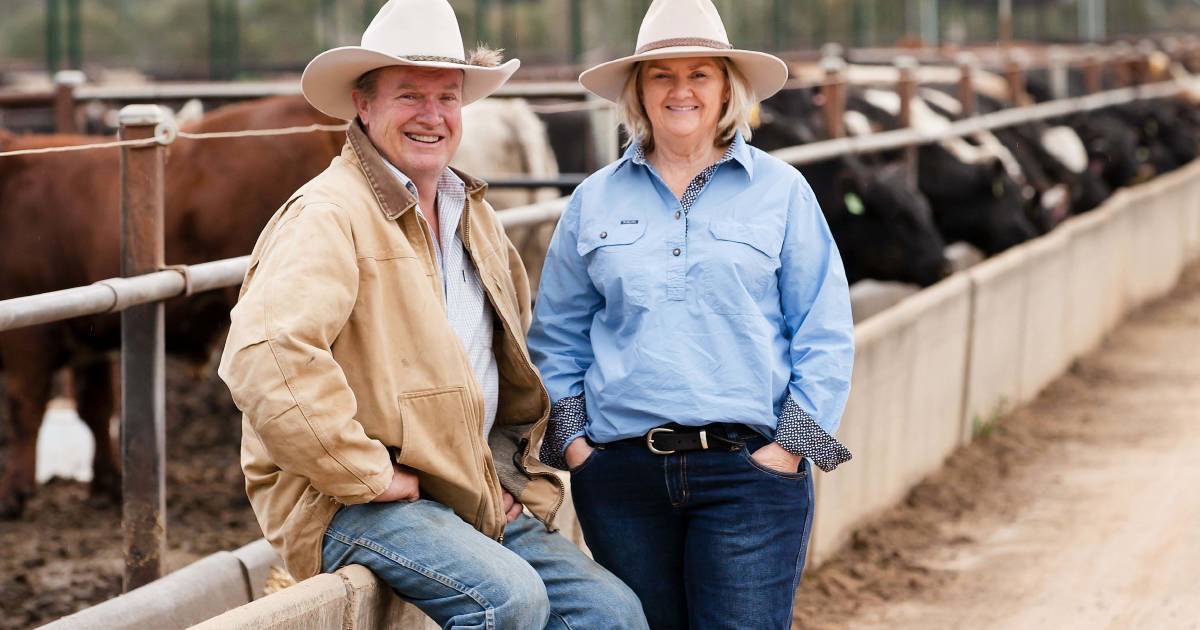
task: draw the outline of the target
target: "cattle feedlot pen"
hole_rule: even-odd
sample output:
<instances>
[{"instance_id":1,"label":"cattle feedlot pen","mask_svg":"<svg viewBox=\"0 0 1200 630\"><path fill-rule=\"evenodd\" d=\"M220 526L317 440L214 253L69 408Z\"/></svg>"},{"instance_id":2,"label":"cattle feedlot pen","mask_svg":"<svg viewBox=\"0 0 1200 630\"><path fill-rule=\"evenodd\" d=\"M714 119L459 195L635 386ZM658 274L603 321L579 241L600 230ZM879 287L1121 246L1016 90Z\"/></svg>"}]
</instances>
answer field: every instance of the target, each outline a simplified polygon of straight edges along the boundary
<instances>
[{"instance_id":1,"label":"cattle feedlot pen","mask_svg":"<svg viewBox=\"0 0 1200 630\"><path fill-rule=\"evenodd\" d=\"M176 296L236 286L242 282L249 257L245 256L189 266L163 266L162 261L161 223L164 198L163 172L164 148L180 136L197 141L215 137L276 135L320 131L323 126L201 134L180 134L157 106L132 105L122 109L122 142L57 148L53 151L77 151L117 145L122 147L122 229L133 234L123 237L124 277L105 280L87 286L0 301L0 331L98 314L123 312L122 341L122 370L135 377L123 379L122 417L126 558L126 591L159 577L166 529L163 507L163 359L161 302ZM932 133L906 129L819 142L777 150L771 154L796 166L845 155L912 147L1015 125L1096 110L1137 101L1174 97L1197 83L1172 81L1116 90L1006 110L955 122L942 131ZM566 197L499 212L504 228L527 227L559 219L566 205ZM512 185L568 188L571 182L523 180ZM127 448L127 435L137 440L137 448ZM157 313L142 312L147 304Z\"/></svg>"},{"instance_id":2,"label":"cattle feedlot pen","mask_svg":"<svg viewBox=\"0 0 1200 630\"><path fill-rule=\"evenodd\" d=\"M182 266L138 277L107 280L89 286L0 301L0 331L90 315L118 312L130 306L168 299L188 293L237 286L243 278L248 256L190 266ZM930 132L904 129L818 142L774 151L772 155L793 165L807 164L843 155L884 151L925 144L1020 124L1091 111L1142 100L1169 98L1187 90L1187 85L1173 81L1136 87L1113 90L1087 96L1057 100L1027 107L1013 108L954 122L942 131ZM557 219L565 208L567 199L561 198L499 212L502 223L506 228L526 227ZM186 138L201 140L211 137L227 137L231 135L258 136L317 131L309 127L206 134L178 134ZM42 152L81 150L107 147L114 142L37 151ZM148 146L154 140L121 142L124 146ZM549 186L553 183L530 180L531 184ZM186 276L191 276L191 291L187 291ZM25 152L0 153L0 158Z\"/></svg>"}]
</instances>

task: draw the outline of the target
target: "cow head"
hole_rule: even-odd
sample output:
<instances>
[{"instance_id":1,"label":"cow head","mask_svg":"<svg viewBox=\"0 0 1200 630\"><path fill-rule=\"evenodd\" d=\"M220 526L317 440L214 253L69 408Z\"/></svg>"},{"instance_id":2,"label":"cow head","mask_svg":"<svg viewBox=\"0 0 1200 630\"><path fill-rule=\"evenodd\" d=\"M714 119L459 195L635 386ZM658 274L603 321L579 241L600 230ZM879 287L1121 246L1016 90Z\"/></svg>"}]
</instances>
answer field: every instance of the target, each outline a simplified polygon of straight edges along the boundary
<instances>
[{"instance_id":1,"label":"cow head","mask_svg":"<svg viewBox=\"0 0 1200 630\"><path fill-rule=\"evenodd\" d=\"M866 278L904 282L928 286L943 277L947 270L943 241L933 222L931 211L923 196L908 185L905 171L897 165L869 166L852 159L840 159L802 168L812 182L819 201L839 247L850 283Z\"/></svg>"}]
</instances>

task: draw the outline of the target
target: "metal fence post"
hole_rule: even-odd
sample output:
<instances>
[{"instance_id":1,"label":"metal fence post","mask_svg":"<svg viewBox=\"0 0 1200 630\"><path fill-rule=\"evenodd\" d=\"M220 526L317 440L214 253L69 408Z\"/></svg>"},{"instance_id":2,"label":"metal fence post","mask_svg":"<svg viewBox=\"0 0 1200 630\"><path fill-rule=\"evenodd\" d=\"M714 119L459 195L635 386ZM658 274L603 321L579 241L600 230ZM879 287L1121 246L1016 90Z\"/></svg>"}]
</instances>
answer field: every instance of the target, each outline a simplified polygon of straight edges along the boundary
<instances>
[{"instance_id":1,"label":"metal fence post","mask_svg":"<svg viewBox=\"0 0 1200 630\"><path fill-rule=\"evenodd\" d=\"M53 105L56 133L72 134L80 132L76 114L74 90L85 82L85 74L78 70L62 70L54 73L55 92Z\"/></svg>"},{"instance_id":2,"label":"metal fence post","mask_svg":"<svg viewBox=\"0 0 1200 630\"><path fill-rule=\"evenodd\" d=\"M820 61L824 71L824 82L821 88L821 93L824 98L824 103L822 107L827 131L830 138L839 138L844 136L844 120L846 81L844 72L846 64L840 56L826 56Z\"/></svg>"},{"instance_id":3,"label":"metal fence post","mask_svg":"<svg viewBox=\"0 0 1200 630\"><path fill-rule=\"evenodd\" d=\"M918 66L918 62L913 56L903 55L896 58L894 62L895 66L898 70L897 92L900 98L899 124L903 128L912 128L912 102L916 95L917 82L916 73ZM902 150L909 183L914 190L918 187L918 149L915 145L911 145Z\"/></svg>"},{"instance_id":4,"label":"metal fence post","mask_svg":"<svg viewBox=\"0 0 1200 630\"><path fill-rule=\"evenodd\" d=\"M122 347L121 351L122 397L121 437L123 506L122 515L126 561L123 590L128 591L162 576L166 545L165 480L165 408L163 304L159 302L127 308L121 316ZM129 277L159 270L164 264L163 222L165 146L157 144L145 147L123 147L121 153L121 276ZM154 138L157 126L167 118L162 108L151 105L129 105L120 110L120 139Z\"/></svg>"}]
</instances>

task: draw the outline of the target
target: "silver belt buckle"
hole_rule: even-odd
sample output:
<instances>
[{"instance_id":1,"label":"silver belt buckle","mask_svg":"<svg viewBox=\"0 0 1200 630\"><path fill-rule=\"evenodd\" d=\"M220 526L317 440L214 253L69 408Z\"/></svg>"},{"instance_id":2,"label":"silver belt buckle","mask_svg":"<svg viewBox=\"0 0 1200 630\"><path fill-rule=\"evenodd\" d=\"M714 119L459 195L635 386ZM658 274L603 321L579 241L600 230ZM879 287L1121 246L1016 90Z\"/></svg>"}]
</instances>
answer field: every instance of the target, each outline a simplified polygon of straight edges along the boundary
<instances>
[{"instance_id":1,"label":"silver belt buckle","mask_svg":"<svg viewBox=\"0 0 1200 630\"><path fill-rule=\"evenodd\" d=\"M658 449L653 446L653 436L658 433L663 432L673 432L673 429L660 427L657 427L650 430L646 435L646 444L648 448L652 453L660 455L667 455L675 453L675 450L664 451Z\"/></svg>"}]
</instances>

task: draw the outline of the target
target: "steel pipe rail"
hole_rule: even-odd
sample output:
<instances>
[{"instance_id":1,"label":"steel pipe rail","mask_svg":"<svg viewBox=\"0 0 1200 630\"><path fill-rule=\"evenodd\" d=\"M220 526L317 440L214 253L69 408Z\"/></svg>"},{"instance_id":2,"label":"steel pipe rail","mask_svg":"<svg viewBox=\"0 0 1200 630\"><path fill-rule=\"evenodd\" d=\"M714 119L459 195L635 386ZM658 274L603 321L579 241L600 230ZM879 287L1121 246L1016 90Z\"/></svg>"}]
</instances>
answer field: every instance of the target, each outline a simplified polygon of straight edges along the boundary
<instances>
[{"instance_id":1,"label":"steel pipe rail","mask_svg":"<svg viewBox=\"0 0 1200 630\"><path fill-rule=\"evenodd\" d=\"M86 286L0 301L0 331L91 315L117 313L129 307L168 299L190 293L240 285L247 267L249 255L190 266L180 266L140 276L105 280Z\"/></svg>"},{"instance_id":2,"label":"steel pipe rail","mask_svg":"<svg viewBox=\"0 0 1200 630\"><path fill-rule=\"evenodd\" d=\"M561 197L556 199L544 201L526 206L522 206L499 211L498 214L504 229L526 227L558 219L565 210L569 197Z\"/></svg>"},{"instance_id":3,"label":"steel pipe rail","mask_svg":"<svg viewBox=\"0 0 1200 630\"><path fill-rule=\"evenodd\" d=\"M135 86L78 86L74 92L76 100L146 101L187 99L192 98L221 98L238 99L282 95L296 95L301 93L299 82L243 82L236 83L214 82L182 83L164 83ZM575 81L555 81L551 82L517 82L504 85L494 95L503 97L548 98L582 98L588 93Z\"/></svg>"}]
</instances>

